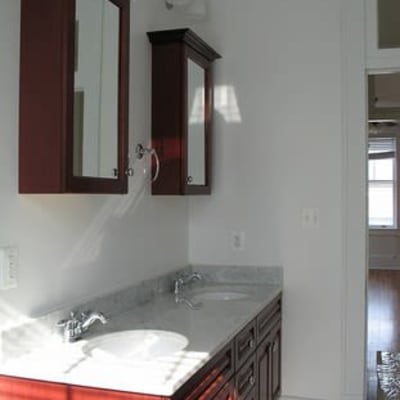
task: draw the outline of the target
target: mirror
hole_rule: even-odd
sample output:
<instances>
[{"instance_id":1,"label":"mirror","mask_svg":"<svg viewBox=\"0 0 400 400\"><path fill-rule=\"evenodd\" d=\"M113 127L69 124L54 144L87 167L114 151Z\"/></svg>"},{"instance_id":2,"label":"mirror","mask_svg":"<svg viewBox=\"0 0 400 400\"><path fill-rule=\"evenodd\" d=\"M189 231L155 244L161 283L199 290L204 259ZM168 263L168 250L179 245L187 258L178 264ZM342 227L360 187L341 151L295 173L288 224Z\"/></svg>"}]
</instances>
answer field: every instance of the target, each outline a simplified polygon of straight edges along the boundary
<instances>
[{"instance_id":1,"label":"mirror","mask_svg":"<svg viewBox=\"0 0 400 400\"><path fill-rule=\"evenodd\" d=\"M188 142L187 170L188 168L187 185L204 185L206 178L206 166L205 117L205 70L189 58L188 61Z\"/></svg>"},{"instance_id":2,"label":"mirror","mask_svg":"<svg viewBox=\"0 0 400 400\"><path fill-rule=\"evenodd\" d=\"M90 177L114 179L118 179L118 131L119 77L120 57L119 53L120 17L120 9L110 0L76 0L75 50L74 75L73 140L73 175L79 177Z\"/></svg>"}]
</instances>

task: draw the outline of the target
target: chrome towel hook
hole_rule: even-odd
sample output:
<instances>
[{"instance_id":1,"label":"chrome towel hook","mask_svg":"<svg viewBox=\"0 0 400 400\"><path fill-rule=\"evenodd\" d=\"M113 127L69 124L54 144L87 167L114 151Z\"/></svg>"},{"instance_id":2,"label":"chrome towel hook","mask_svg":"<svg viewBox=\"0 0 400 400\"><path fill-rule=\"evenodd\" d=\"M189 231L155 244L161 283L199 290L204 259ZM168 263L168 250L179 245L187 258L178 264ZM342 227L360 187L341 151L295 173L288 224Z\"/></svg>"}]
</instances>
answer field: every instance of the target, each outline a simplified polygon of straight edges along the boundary
<instances>
[{"instance_id":1,"label":"chrome towel hook","mask_svg":"<svg viewBox=\"0 0 400 400\"><path fill-rule=\"evenodd\" d=\"M136 158L140 160L146 155L148 154L154 157L156 164L156 171L154 175L151 180L151 182L155 182L157 179L159 175L160 169L160 163L158 155L155 149L153 148L145 148L142 144L138 144L135 150L136 154Z\"/></svg>"}]
</instances>

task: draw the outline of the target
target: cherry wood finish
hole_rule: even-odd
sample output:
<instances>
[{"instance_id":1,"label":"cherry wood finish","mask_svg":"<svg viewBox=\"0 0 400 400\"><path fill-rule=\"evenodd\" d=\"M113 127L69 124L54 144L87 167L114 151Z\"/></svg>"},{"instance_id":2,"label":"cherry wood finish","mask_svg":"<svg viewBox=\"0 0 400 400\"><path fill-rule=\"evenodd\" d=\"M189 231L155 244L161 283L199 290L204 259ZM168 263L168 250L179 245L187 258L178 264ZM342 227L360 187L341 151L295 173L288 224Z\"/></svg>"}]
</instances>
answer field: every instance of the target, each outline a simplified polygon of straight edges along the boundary
<instances>
[{"instance_id":1,"label":"cherry wood finish","mask_svg":"<svg viewBox=\"0 0 400 400\"><path fill-rule=\"evenodd\" d=\"M68 388L64 385L17 378L4 376L0 376L0 399L3 400L68 400Z\"/></svg>"},{"instance_id":2,"label":"cherry wood finish","mask_svg":"<svg viewBox=\"0 0 400 400\"><path fill-rule=\"evenodd\" d=\"M213 91L212 66L213 60L222 57L189 29L178 29L165 31L148 32L149 39L152 44L152 145L156 150L160 159L160 173L158 179L152 183L152 193L156 195L170 195L211 194L211 146L213 103ZM205 78L205 171L206 181L204 185L188 185L188 111L187 107L188 95L188 77L187 66L189 58L204 70Z\"/></svg>"},{"instance_id":3,"label":"cherry wood finish","mask_svg":"<svg viewBox=\"0 0 400 400\"><path fill-rule=\"evenodd\" d=\"M127 177L125 173L127 166L128 136L128 94L129 62L129 0L111 0L120 10L119 110L118 123L118 179L82 177L73 176L73 119L75 32L75 0L21 0L20 86L19 135L19 193L127 193Z\"/></svg>"}]
</instances>

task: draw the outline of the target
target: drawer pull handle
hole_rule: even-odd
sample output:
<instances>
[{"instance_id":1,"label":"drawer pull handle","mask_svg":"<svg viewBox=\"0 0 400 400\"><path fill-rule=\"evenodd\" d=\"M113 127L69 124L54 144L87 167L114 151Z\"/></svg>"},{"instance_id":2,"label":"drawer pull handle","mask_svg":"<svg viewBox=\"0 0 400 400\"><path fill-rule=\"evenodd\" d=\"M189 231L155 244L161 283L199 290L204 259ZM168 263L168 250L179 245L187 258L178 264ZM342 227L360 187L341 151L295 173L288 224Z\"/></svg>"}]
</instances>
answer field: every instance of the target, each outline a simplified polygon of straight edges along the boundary
<instances>
[{"instance_id":1,"label":"drawer pull handle","mask_svg":"<svg viewBox=\"0 0 400 400\"><path fill-rule=\"evenodd\" d=\"M251 375L249 379L249 383L252 387L255 383L255 378L252 374L252 377Z\"/></svg>"}]
</instances>

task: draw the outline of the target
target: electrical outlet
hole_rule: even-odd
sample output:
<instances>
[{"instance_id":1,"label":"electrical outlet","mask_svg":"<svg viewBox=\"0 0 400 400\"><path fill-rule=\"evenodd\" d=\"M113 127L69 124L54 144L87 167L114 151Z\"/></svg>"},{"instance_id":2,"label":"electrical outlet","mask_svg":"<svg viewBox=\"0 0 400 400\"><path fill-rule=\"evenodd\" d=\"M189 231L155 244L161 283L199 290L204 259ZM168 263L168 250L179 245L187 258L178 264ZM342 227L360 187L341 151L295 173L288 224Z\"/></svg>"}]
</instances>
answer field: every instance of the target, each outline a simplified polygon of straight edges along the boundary
<instances>
[{"instance_id":1,"label":"electrical outlet","mask_svg":"<svg viewBox=\"0 0 400 400\"><path fill-rule=\"evenodd\" d=\"M17 278L18 256L18 250L16 246L0 246L0 290L12 289L17 287Z\"/></svg>"},{"instance_id":2,"label":"electrical outlet","mask_svg":"<svg viewBox=\"0 0 400 400\"><path fill-rule=\"evenodd\" d=\"M302 227L305 228L318 228L319 226L319 222L320 218L319 213L319 209L317 208L304 208L302 211Z\"/></svg>"},{"instance_id":3,"label":"electrical outlet","mask_svg":"<svg viewBox=\"0 0 400 400\"><path fill-rule=\"evenodd\" d=\"M245 233L242 231L232 231L230 235L230 241L232 249L238 251L243 251L245 248Z\"/></svg>"}]
</instances>

